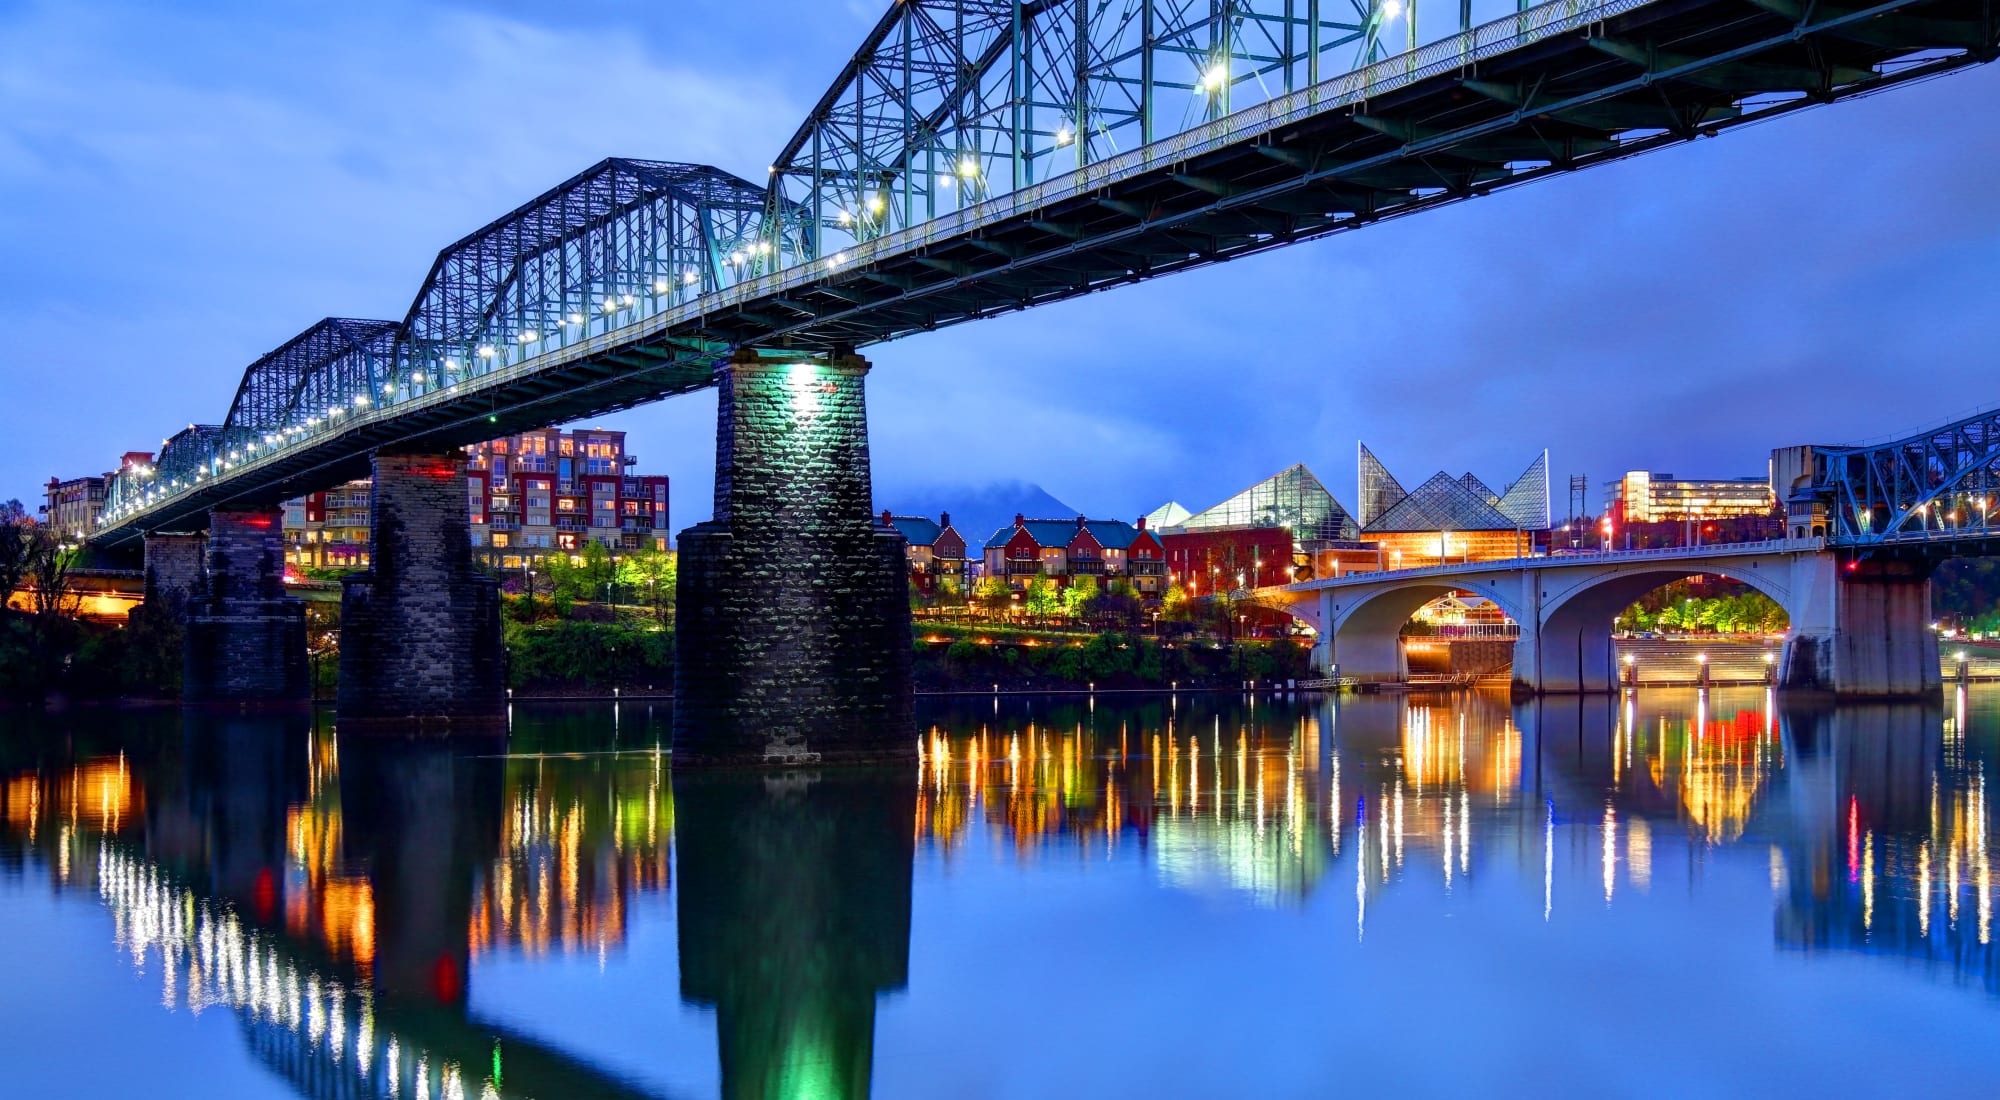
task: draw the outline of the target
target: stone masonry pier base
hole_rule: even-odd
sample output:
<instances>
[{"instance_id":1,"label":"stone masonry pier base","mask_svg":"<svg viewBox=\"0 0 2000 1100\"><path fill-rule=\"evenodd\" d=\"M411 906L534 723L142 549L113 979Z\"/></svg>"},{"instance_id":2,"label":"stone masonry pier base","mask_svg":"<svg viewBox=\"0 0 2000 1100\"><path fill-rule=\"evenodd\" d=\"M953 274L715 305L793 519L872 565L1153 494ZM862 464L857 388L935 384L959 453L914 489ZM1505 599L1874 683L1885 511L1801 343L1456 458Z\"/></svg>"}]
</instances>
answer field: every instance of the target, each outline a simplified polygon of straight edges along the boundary
<instances>
[{"instance_id":1,"label":"stone masonry pier base","mask_svg":"<svg viewBox=\"0 0 2000 1100\"><path fill-rule=\"evenodd\" d=\"M911 636L903 539L874 521L864 399L865 361L853 356L825 359L740 352L721 372L714 519L680 534L674 735L675 766L718 764L770 765L915 758L916 738L912 705Z\"/></svg>"},{"instance_id":2,"label":"stone masonry pier base","mask_svg":"<svg viewBox=\"0 0 2000 1100\"><path fill-rule=\"evenodd\" d=\"M344 580L337 721L343 733L365 728L389 733L421 729L489 728L504 722L506 706L498 582L474 569L469 540L469 510L463 453L452 451L439 453L378 453L374 459L371 569Z\"/></svg>"},{"instance_id":3,"label":"stone masonry pier base","mask_svg":"<svg viewBox=\"0 0 2000 1100\"><path fill-rule=\"evenodd\" d=\"M204 556L205 568L188 591L183 698L190 704L229 703L303 703L309 695L304 605L286 596L283 584L284 559L281 512L276 509L212 512ZM149 595L173 587L171 558L149 546Z\"/></svg>"}]
</instances>

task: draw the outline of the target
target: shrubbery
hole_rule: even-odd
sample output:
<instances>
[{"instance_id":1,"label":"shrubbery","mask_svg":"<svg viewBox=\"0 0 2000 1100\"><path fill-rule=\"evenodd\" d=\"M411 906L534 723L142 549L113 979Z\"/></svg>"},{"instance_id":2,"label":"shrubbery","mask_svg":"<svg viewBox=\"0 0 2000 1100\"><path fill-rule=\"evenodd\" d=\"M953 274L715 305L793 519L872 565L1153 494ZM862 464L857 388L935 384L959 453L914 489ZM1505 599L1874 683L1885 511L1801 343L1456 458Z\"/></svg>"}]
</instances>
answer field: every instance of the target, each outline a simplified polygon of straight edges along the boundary
<instances>
[{"instance_id":1,"label":"shrubbery","mask_svg":"<svg viewBox=\"0 0 2000 1100\"><path fill-rule=\"evenodd\" d=\"M674 638L671 632L622 622L605 623L557 620L532 623L508 622L503 631L509 658L510 686L525 690L608 689L613 687L666 690L672 683Z\"/></svg>"},{"instance_id":2,"label":"shrubbery","mask_svg":"<svg viewBox=\"0 0 2000 1100\"><path fill-rule=\"evenodd\" d=\"M1245 680L1303 679L1309 677L1307 648L1291 642L1243 642L1220 648L1194 643L1164 644L1153 639L1110 633L1081 638L1074 635L996 628L924 628L914 643L918 686L933 690L978 690L998 683L1005 689L1083 687L1092 683L1101 688L1164 688L1176 682L1186 687L1215 686L1232 687Z\"/></svg>"}]
</instances>

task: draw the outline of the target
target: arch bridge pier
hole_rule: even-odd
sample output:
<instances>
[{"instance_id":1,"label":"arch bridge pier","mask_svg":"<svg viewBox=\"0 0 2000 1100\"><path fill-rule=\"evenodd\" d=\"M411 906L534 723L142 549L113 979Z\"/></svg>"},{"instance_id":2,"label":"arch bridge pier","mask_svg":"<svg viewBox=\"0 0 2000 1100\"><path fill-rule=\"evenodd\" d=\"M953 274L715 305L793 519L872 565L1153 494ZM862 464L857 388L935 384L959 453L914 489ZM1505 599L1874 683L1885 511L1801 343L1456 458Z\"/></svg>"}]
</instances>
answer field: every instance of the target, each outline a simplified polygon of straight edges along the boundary
<instances>
[{"instance_id":1,"label":"arch bridge pier","mask_svg":"<svg viewBox=\"0 0 2000 1100\"><path fill-rule=\"evenodd\" d=\"M1648 592L1678 579L1702 573L1742 582L1780 604L1791 621L1777 675L1780 687L1851 697L1883 698L1924 694L1941 686L1938 646L1930 614L1930 564L1916 559L1853 556L1829 547L1824 539L1806 538L1748 544L1506 560L1360 574L1290 585L1266 593L1318 630L1314 667L1362 682L1402 682L1409 674L1399 633L1417 609L1451 590L1471 592L1491 600L1522 628L1514 650L1512 678L1516 692L1539 695L1614 692L1621 682L1611 635L1617 613Z\"/></svg>"}]
</instances>

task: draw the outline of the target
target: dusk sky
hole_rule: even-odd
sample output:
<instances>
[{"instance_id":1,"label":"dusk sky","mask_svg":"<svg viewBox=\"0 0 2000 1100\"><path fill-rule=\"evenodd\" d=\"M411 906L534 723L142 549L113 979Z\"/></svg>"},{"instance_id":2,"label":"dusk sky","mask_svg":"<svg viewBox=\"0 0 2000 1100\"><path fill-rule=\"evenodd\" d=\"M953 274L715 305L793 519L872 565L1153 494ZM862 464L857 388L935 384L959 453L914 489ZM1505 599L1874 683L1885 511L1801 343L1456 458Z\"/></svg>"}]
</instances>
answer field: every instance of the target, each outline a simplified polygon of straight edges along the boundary
<instances>
[{"instance_id":1,"label":"dusk sky","mask_svg":"<svg viewBox=\"0 0 2000 1100\"><path fill-rule=\"evenodd\" d=\"M1888 438L2000 401L1994 287L2000 284L2000 72L1985 68L1196 273L868 349L877 502L1002 480L1029 480L1094 515L1133 517L1171 497L1197 509L1302 460L1352 508L1357 439L1412 485L1440 467L1502 485L1548 447L1558 515L1566 474L1601 482L1630 467L1695 476L1760 475L1772 445ZM0 2L0 383L0 495L37 503L45 479L101 470L192 421L220 421L247 363L326 315L401 318L438 249L605 156L709 162L756 180L884 8L884 0L682 0L464 4ZM714 397L706 392L614 416L645 470L673 476L675 529L706 517L711 493Z\"/></svg>"}]
</instances>

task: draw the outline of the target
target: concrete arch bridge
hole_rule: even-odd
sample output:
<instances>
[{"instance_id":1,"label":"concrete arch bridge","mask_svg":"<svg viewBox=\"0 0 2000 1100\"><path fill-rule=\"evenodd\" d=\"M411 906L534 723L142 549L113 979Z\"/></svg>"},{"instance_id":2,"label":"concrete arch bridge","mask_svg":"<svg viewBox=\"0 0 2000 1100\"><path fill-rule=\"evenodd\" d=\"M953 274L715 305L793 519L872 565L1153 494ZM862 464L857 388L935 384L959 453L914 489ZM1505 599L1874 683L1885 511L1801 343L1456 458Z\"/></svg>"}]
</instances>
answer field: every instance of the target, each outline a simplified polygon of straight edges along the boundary
<instances>
[{"instance_id":1,"label":"concrete arch bridge","mask_svg":"<svg viewBox=\"0 0 2000 1100\"><path fill-rule=\"evenodd\" d=\"M1512 559L1355 574L1260 590L1259 600L1283 608L1318 631L1314 667L1363 682L1402 682L1409 674L1399 634L1416 610L1450 591L1467 591L1490 599L1522 628L1514 649L1512 678L1517 691L1538 694L1573 694L1614 691L1620 683L1611 631L1617 613L1647 593L1687 575L1704 574L1741 581L1781 605L1791 620L1778 673L1779 686L1862 698L1918 695L1941 687L1937 638L1931 627L1928 572L1919 562L1845 556L1819 538L1794 538L1756 543Z\"/></svg>"}]
</instances>

